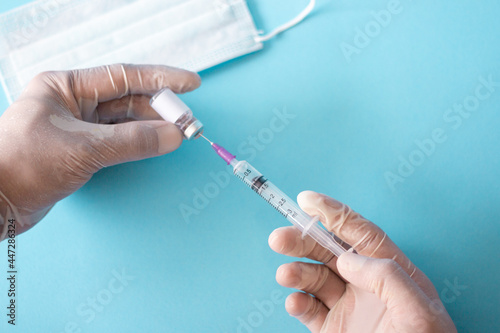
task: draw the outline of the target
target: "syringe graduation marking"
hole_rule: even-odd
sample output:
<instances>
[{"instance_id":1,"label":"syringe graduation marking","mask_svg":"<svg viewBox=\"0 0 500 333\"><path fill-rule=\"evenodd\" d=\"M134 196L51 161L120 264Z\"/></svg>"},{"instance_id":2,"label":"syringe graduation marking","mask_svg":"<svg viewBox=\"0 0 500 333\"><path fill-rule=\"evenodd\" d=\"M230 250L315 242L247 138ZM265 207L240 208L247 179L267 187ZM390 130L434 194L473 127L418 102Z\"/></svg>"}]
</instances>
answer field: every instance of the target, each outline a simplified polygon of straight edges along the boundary
<instances>
[{"instance_id":1,"label":"syringe graduation marking","mask_svg":"<svg viewBox=\"0 0 500 333\"><path fill-rule=\"evenodd\" d=\"M252 189L260 196L270 205L275 209L282 215L286 218L288 217L288 213L286 213L282 210L280 206L274 204L271 200L272 199L271 197L267 198L266 198L262 195L262 191L255 190L252 185ZM267 182L267 180L263 177L265 176L261 176L257 181L262 178L265 181L259 186L261 186Z\"/></svg>"},{"instance_id":2,"label":"syringe graduation marking","mask_svg":"<svg viewBox=\"0 0 500 333\"><path fill-rule=\"evenodd\" d=\"M258 196L260 196L266 201L276 210L282 215L286 218L288 217L288 214L282 211L279 206L275 205L271 202L271 198L269 198L267 199L262 196L261 193L256 192L260 195Z\"/></svg>"},{"instance_id":3,"label":"syringe graduation marking","mask_svg":"<svg viewBox=\"0 0 500 333\"><path fill-rule=\"evenodd\" d=\"M267 181L264 176L261 176L255 181L250 184L243 180L247 177L243 177L236 173L236 171L233 173L249 187L253 190L278 212L286 218L287 218L289 214L282 211L278 205L273 204L273 203L270 198L265 198L259 190ZM260 184L257 189L255 184L257 183L258 181Z\"/></svg>"}]
</instances>

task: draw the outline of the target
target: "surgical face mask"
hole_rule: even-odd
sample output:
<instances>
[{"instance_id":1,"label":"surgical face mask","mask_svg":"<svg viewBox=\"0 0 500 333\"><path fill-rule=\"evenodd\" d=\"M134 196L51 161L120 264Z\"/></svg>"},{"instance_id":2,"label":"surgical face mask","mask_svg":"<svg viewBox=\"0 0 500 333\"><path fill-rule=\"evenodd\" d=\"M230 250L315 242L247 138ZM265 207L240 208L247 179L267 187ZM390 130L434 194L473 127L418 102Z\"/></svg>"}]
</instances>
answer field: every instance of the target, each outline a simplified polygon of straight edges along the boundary
<instances>
[{"instance_id":1,"label":"surgical face mask","mask_svg":"<svg viewBox=\"0 0 500 333\"><path fill-rule=\"evenodd\" d=\"M113 63L163 64L195 71L203 70L240 56L262 49L264 42L302 21L314 8L315 0L311 0L306 9L296 18L263 37L257 30L245 0L112 0L108 1L94 0L39 0L0 16L0 78L10 103L17 98L30 80L37 74L44 71L93 67Z\"/></svg>"}]
</instances>

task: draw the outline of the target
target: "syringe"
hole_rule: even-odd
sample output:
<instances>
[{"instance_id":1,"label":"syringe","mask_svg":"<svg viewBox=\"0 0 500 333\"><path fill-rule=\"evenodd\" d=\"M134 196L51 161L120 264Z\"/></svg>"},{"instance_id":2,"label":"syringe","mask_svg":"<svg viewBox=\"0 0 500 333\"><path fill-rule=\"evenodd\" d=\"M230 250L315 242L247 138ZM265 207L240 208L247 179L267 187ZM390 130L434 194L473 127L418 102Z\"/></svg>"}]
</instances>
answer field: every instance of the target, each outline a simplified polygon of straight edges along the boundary
<instances>
[{"instance_id":1,"label":"syringe","mask_svg":"<svg viewBox=\"0 0 500 333\"><path fill-rule=\"evenodd\" d=\"M302 232L302 238L309 234L315 241L338 257L347 250L342 246L343 242L318 224L319 218L310 216L300 209L300 207L291 199L246 161L238 161L235 156L221 146L210 141L205 136L200 135L210 143L212 147L221 158L233 167L234 174L265 200L273 207L293 224L298 230Z\"/></svg>"},{"instance_id":2,"label":"syringe","mask_svg":"<svg viewBox=\"0 0 500 333\"><path fill-rule=\"evenodd\" d=\"M311 236L314 240L337 256L339 256L347 250L342 246L343 242L335 236L319 226L318 222L319 218L310 216L301 210L297 204L287 196L246 161L238 161L235 156L230 153L222 147L212 142L202 135L203 131L203 124L194 117L190 108L186 105L169 89L163 89L151 99L150 104L164 119L177 125L187 139L196 139L202 137L209 142L220 157L233 167L234 174L251 188L301 231L304 238L307 235Z\"/></svg>"}]
</instances>

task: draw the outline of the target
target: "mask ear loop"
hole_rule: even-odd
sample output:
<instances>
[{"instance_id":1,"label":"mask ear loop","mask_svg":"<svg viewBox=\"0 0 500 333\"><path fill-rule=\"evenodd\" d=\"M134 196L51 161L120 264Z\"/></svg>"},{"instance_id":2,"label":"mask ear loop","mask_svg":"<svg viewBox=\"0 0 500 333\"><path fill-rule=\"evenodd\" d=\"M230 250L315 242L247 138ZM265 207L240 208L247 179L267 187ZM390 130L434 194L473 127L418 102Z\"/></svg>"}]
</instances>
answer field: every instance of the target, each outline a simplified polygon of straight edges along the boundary
<instances>
[{"instance_id":1,"label":"mask ear loop","mask_svg":"<svg viewBox=\"0 0 500 333\"><path fill-rule=\"evenodd\" d=\"M295 26L301 22L311 13L315 6L317 0L311 0L307 7L296 17L292 20L288 22L277 28L270 33L266 35L260 36L256 36L255 39L256 42L259 43L267 41L271 39L277 35Z\"/></svg>"}]
</instances>

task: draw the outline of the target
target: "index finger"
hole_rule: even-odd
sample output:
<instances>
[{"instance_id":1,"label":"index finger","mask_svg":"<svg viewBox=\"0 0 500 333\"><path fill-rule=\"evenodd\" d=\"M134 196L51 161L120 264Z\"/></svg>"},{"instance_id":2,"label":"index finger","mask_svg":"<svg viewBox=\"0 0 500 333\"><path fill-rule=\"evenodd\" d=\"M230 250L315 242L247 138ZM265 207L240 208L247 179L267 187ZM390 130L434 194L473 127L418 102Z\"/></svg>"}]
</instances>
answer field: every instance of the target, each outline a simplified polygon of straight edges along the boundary
<instances>
[{"instance_id":1,"label":"index finger","mask_svg":"<svg viewBox=\"0 0 500 333\"><path fill-rule=\"evenodd\" d=\"M71 85L75 99L80 100L85 99L97 101L99 103L121 98L128 95L147 95L151 96L160 90L167 87L171 89L174 93L183 93L194 90L200 86L201 80L198 74L188 71L176 68L160 65L143 65L115 64L110 65L86 69L75 70L68 72Z\"/></svg>"},{"instance_id":2,"label":"index finger","mask_svg":"<svg viewBox=\"0 0 500 333\"><path fill-rule=\"evenodd\" d=\"M405 270L408 275L412 276L418 271L416 267L386 234L382 229L359 214L355 212L348 206L325 195L309 191L306 191L299 194L298 199L298 203L303 210L312 216L319 216L321 221L327 229L349 244L360 254L368 257L394 259Z\"/></svg>"}]
</instances>

